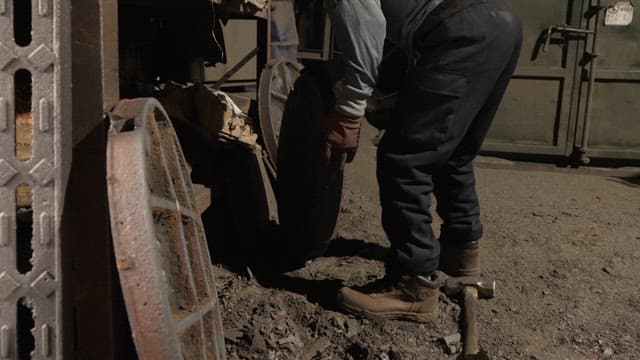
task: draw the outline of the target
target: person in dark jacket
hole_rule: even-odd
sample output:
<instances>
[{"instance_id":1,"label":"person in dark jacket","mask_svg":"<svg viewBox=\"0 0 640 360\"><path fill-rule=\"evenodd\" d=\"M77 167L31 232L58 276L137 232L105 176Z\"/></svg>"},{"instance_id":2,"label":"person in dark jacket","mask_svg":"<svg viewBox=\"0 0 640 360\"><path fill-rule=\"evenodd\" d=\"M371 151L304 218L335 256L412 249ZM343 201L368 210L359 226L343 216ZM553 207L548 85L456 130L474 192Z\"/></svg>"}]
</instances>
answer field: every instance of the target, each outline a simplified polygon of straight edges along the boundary
<instances>
[{"instance_id":1,"label":"person in dark jacket","mask_svg":"<svg viewBox=\"0 0 640 360\"><path fill-rule=\"evenodd\" d=\"M360 128L367 104L379 77L378 70L382 60L385 40L402 49L411 62L398 91L398 100L385 126L386 131L379 145L377 173L383 214L382 223L391 245L386 262L385 288L377 291L341 288L338 297L339 305L349 312L381 318L403 319L425 322L436 318L438 309L438 269L452 276L479 275L480 240L483 234L472 162L479 152L517 63L522 39L521 22L505 0L326 0L338 47L342 53L345 70L342 80L335 86L336 107L326 120L326 142L331 155L350 162L357 147ZM443 220L439 240L434 236L430 206L432 192L437 200L437 212Z\"/></svg>"}]
</instances>

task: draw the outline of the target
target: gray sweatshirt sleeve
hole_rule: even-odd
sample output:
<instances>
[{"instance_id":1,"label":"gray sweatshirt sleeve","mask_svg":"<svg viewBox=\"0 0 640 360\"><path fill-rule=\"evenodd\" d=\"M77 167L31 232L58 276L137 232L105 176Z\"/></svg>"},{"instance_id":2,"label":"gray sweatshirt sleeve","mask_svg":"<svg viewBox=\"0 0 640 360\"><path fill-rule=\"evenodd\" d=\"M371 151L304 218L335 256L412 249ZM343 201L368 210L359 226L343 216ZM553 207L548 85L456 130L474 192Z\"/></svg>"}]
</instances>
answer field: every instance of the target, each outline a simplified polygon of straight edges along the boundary
<instances>
[{"instance_id":1,"label":"gray sweatshirt sleeve","mask_svg":"<svg viewBox=\"0 0 640 360\"><path fill-rule=\"evenodd\" d=\"M359 117L364 115L367 99L372 93L377 77L378 67L381 61L386 33L386 22L381 7L380 0L326 0L327 7L334 31L335 39L342 54L346 67L344 76L334 89L337 101L336 110L350 116Z\"/></svg>"}]
</instances>

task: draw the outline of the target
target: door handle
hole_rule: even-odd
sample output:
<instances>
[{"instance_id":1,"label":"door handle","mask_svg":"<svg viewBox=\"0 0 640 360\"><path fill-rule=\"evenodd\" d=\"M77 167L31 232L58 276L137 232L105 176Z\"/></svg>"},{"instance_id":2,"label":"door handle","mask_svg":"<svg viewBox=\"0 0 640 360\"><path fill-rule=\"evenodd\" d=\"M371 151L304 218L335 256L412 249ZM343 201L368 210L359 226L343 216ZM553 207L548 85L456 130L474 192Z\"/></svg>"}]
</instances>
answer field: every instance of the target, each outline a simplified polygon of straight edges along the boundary
<instances>
[{"instance_id":1,"label":"door handle","mask_svg":"<svg viewBox=\"0 0 640 360\"><path fill-rule=\"evenodd\" d=\"M594 34L593 30L584 29L576 28L572 28L565 24L558 25L553 25L549 27L546 31L546 36L545 43L543 48L543 52L547 52L550 44L553 33L557 32L564 33L583 34L587 35L588 34Z\"/></svg>"}]
</instances>

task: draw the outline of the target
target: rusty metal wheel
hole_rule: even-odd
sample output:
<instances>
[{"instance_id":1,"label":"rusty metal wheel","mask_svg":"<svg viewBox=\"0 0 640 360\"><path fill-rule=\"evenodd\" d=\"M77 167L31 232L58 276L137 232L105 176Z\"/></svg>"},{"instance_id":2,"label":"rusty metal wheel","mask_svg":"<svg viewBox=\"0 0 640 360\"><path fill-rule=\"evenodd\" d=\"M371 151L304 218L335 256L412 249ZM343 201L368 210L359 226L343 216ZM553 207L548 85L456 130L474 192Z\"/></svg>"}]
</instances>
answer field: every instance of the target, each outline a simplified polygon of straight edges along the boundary
<instances>
[{"instance_id":1,"label":"rusty metal wheel","mask_svg":"<svg viewBox=\"0 0 640 360\"><path fill-rule=\"evenodd\" d=\"M117 265L135 345L140 359L160 360L191 359L225 359L224 337L213 270L206 240L186 162L174 130L165 111L156 99L122 100L114 109L108 143L108 183L111 223Z\"/></svg>"}]
</instances>

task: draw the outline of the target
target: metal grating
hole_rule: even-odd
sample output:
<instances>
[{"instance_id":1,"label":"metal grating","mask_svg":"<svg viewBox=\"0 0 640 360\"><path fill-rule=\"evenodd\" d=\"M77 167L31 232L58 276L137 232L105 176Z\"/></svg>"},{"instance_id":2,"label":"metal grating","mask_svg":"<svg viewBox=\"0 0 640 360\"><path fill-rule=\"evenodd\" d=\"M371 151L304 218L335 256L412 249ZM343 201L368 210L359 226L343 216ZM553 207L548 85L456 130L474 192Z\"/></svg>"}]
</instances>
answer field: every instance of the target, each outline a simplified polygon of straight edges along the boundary
<instances>
[{"instance_id":1,"label":"metal grating","mask_svg":"<svg viewBox=\"0 0 640 360\"><path fill-rule=\"evenodd\" d=\"M140 358L156 360L195 359L225 359L225 353L220 310L210 257L188 169L176 135L165 111L155 99L122 100L114 110L108 144L107 163L110 210L116 260L136 348Z\"/></svg>"},{"instance_id":2,"label":"metal grating","mask_svg":"<svg viewBox=\"0 0 640 360\"><path fill-rule=\"evenodd\" d=\"M0 0L0 359L62 359L63 350L61 233L60 228L64 195L69 173L71 158L70 134L71 126L70 86L61 86L70 83L70 67L61 64L70 64L70 11L68 2L45 0L20 1ZM16 120L19 115L30 116L28 136L30 143L30 160L21 161L17 155ZM15 95L15 74L21 70L30 72L31 77L27 99ZM26 187L31 188L27 193L33 195L17 211L17 193ZM18 110L21 102L27 104L26 109L22 107Z\"/></svg>"}]
</instances>

